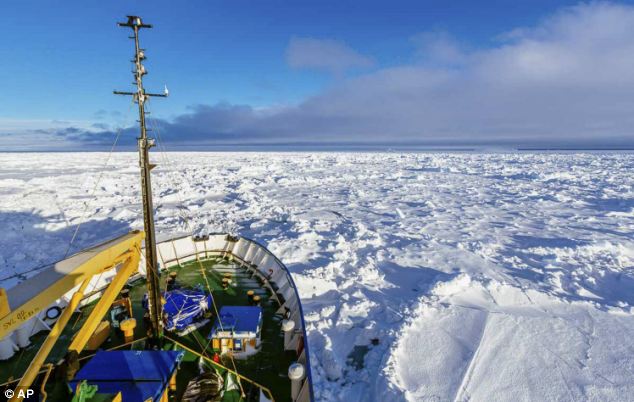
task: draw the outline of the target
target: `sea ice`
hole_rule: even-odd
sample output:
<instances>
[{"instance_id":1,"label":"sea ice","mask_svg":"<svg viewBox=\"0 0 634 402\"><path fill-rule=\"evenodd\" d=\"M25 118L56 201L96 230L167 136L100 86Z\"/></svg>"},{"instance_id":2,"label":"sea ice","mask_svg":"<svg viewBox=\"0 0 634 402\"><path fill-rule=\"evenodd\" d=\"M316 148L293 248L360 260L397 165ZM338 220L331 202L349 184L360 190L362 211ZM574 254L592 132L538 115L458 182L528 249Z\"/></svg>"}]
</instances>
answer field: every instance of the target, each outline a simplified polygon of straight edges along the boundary
<instances>
[{"instance_id":1,"label":"sea ice","mask_svg":"<svg viewBox=\"0 0 634 402\"><path fill-rule=\"evenodd\" d=\"M230 231L264 242L291 269L305 309L315 392L319 401L576 401L581 400L626 401L634 396L634 224L634 153L170 153L155 157L154 184L158 236L187 232ZM116 153L104 169L105 153L20 154L0 153L0 277L5 288L27 277L29 269L64 257L79 222L83 222L69 252L142 226L136 153Z\"/></svg>"}]
</instances>

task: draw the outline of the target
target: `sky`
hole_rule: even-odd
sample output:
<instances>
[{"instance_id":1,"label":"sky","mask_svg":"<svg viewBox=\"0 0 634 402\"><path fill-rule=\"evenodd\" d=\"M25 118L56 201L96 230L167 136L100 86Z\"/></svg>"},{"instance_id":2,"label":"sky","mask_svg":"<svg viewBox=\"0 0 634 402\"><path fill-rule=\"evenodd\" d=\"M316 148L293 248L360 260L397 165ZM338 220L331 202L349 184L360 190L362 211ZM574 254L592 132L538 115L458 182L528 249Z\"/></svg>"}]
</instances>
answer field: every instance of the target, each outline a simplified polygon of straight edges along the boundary
<instances>
[{"instance_id":1,"label":"sky","mask_svg":"<svg viewBox=\"0 0 634 402\"><path fill-rule=\"evenodd\" d=\"M131 59L134 50L127 31L115 25L129 14L139 15L155 28L141 32L141 43L147 50L145 88L160 93L166 84L171 94L167 99L151 99L149 124L168 150L199 149L219 146L269 148L279 146L317 147L322 146L462 146L550 148L634 148L634 3L543 1L296 1L292 2L202 1L60 1L4 0L0 5L0 79L0 150L108 150L117 138L117 149L132 149L137 135L135 107L127 97L114 96L111 90L132 90Z\"/></svg>"}]
</instances>

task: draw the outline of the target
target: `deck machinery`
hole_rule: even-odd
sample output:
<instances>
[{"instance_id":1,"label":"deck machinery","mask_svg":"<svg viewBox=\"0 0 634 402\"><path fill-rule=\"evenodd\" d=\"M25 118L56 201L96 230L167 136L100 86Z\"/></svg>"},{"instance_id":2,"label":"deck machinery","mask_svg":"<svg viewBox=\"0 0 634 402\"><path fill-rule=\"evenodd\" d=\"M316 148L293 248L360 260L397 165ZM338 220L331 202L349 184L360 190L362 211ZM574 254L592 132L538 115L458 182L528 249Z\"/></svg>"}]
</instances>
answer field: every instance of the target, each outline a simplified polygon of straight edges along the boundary
<instances>
[{"instance_id":1,"label":"deck machinery","mask_svg":"<svg viewBox=\"0 0 634 402\"><path fill-rule=\"evenodd\" d=\"M139 44L139 31L152 27L137 16L130 16L119 26L131 29L135 50L133 61L135 91L114 93L131 96L139 109L140 134L138 144L143 204L144 231L134 231L77 253L54 264L39 268L34 276L8 289L0 288L0 382L6 395L12 395L11 400L29 400L22 396L35 394L42 401L121 401L125 402L172 401L313 401L309 356L301 303L291 276L284 264L262 245L247 238L221 233L176 236L158 241L155 235L152 198L150 150L155 141L147 136L145 104L150 97L167 97L167 90L162 94L147 93L143 86L145 51Z\"/></svg>"}]
</instances>

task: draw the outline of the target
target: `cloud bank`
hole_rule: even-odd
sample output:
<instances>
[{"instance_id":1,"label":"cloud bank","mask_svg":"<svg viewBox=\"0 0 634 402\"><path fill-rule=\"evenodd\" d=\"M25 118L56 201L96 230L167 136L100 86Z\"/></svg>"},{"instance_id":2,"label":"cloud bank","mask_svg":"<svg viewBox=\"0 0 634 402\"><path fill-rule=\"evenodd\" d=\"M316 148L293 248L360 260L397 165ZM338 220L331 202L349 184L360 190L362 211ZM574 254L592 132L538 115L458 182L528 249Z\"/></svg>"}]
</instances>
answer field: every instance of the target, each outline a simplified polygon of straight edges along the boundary
<instances>
[{"instance_id":1,"label":"cloud bank","mask_svg":"<svg viewBox=\"0 0 634 402\"><path fill-rule=\"evenodd\" d=\"M634 147L634 7L607 3L591 3L563 9L532 27L521 27L500 35L491 47L465 51L459 42L443 32L423 33L408 39L416 46L414 63L386 68L375 67L372 71L339 80L321 93L293 106L255 109L247 105L218 104L193 106L189 112L169 121L158 121L165 142L176 144L321 143L359 143L451 145L499 144L513 146ZM372 59L337 41L295 38L290 41L286 57L290 67L326 70L338 75L352 68L372 68ZM86 144L110 143L112 136L108 130L61 133L71 140ZM132 144L136 130L131 128L124 133Z\"/></svg>"}]
</instances>

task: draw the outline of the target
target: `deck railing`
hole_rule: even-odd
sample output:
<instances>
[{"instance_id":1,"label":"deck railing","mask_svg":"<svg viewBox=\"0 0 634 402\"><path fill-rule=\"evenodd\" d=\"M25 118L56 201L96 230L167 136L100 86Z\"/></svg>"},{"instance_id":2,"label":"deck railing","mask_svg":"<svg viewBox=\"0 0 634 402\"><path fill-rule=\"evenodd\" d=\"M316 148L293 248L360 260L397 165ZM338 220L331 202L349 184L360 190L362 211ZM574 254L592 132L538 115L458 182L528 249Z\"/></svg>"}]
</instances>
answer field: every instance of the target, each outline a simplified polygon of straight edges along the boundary
<instances>
[{"instance_id":1,"label":"deck railing","mask_svg":"<svg viewBox=\"0 0 634 402\"><path fill-rule=\"evenodd\" d=\"M314 400L307 338L301 301L289 270L280 260L265 247L256 241L242 237L235 237L225 234L211 234L204 237L182 236L163 241L157 244L159 260L163 269L193 261L218 256L228 258L238 263L258 276L263 283L270 291L274 300L278 303L280 313L286 313L287 317L295 322L296 327L291 341L292 345L303 345L298 352L298 361L304 365L307 374L303 381L301 391L297 401L306 402ZM145 269L145 262L141 260L140 271Z\"/></svg>"},{"instance_id":2,"label":"deck railing","mask_svg":"<svg viewBox=\"0 0 634 402\"><path fill-rule=\"evenodd\" d=\"M215 233L203 237L181 236L161 241L157 245L160 267L164 269L196 260L219 256L233 260L257 276L271 293L272 297L279 306L278 312L284 314L286 318L294 321L295 325L290 344L300 348L297 361L304 365L306 374L299 396L296 401L305 402L314 401L308 345L301 302L291 275L286 266L262 244L248 238L231 236L227 234ZM83 305L99 297L116 272L109 272L108 275L101 275L88 285L89 289L96 289L82 300ZM58 308L65 308L74 290L62 297L51 307ZM145 261L143 255L139 265L139 274L145 276ZM11 342L16 347L13 333L0 342ZM46 329L45 326L32 326L34 333ZM44 322L40 316L33 318ZM138 279L139 275L130 279ZM28 321L23 327L29 326Z\"/></svg>"}]
</instances>

